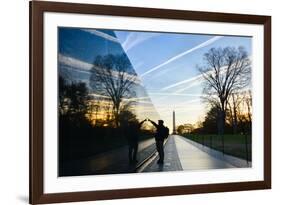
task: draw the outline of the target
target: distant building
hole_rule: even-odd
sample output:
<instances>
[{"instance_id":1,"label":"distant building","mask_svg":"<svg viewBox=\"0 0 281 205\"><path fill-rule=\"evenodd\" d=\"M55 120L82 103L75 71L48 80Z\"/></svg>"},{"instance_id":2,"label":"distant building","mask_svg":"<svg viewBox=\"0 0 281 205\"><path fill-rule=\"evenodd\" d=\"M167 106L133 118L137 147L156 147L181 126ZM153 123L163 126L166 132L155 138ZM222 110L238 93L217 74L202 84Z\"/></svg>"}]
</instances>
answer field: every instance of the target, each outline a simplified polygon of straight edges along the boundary
<instances>
[{"instance_id":1,"label":"distant building","mask_svg":"<svg viewBox=\"0 0 281 205\"><path fill-rule=\"evenodd\" d=\"M194 128L192 124L185 124L177 126L177 133L181 135L182 134L188 134L193 133L191 132L195 129Z\"/></svg>"}]
</instances>

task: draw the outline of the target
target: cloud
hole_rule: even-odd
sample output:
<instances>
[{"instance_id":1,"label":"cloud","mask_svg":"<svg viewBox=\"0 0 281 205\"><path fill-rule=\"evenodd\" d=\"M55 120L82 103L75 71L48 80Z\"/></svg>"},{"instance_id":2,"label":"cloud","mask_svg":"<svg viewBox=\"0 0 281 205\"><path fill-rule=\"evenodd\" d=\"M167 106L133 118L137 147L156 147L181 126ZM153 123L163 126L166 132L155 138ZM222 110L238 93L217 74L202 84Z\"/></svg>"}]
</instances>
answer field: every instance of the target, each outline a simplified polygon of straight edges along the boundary
<instances>
[{"instance_id":1,"label":"cloud","mask_svg":"<svg viewBox=\"0 0 281 205\"><path fill-rule=\"evenodd\" d=\"M71 57L65 56L61 54L59 54L58 57L58 62L64 65L66 65L73 68L76 68L89 71L92 69L93 65L89 63L76 59Z\"/></svg>"},{"instance_id":2,"label":"cloud","mask_svg":"<svg viewBox=\"0 0 281 205\"><path fill-rule=\"evenodd\" d=\"M167 86L161 90L165 90L176 87L183 84L186 84L186 86L175 91L175 93L180 93L189 89L193 87L198 86L204 82L204 78L202 74L199 75L194 77L183 81L181 81L177 83ZM221 72L224 77L227 70L227 67L225 66L224 65L221 69ZM206 72L213 75L214 71L213 70ZM238 79L239 81L239 77L238 75Z\"/></svg>"},{"instance_id":3,"label":"cloud","mask_svg":"<svg viewBox=\"0 0 281 205\"><path fill-rule=\"evenodd\" d=\"M161 35L162 34L156 33L152 33L146 32L148 33L138 32L132 32L128 34L125 40L122 44L122 46L125 51L126 52L131 49L138 45L139 44L154 37Z\"/></svg>"},{"instance_id":4,"label":"cloud","mask_svg":"<svg viewBox=\"0 0 281 205\"><path fill-rule=\"evenodd\" d=\"M110 97L108 96L103 95L95 93L91 93L88 95L99 98L103 98L110 99Z\"/></svg>"},{"instance_id":5,"label":"cloud","mask_svg":"<svg viewBox=\"0 0 281 205\"><path fill-rule=\"evenodd\" d=\"M194 51L207 46L222 38L222 36L216 36L196 46L181 53L175 56L160 64L150 69L141 75L140 77L143 77L152 72L159 69L160 68L180 58Z\"/></svg>"},{"instance_id":6,"label":"cloud","mask_svg":"<svg viewBox=\"0 0 281 205\"><path fill-rule=\"evenodd\" d=\"M89 74L92 69L103 69L98 67L97 67L92 64L86 62L70 57L59 54L58 57L58 61L60 65L70 67L68 68L76 69L76 71L82 71L89 72ZM136 84L141 84L141 82L138 76L127 73L124 74L124 75L126 79L129 79ZM113 76L117 78L118 78L119 75L117 71L112 71Z\"/></svg>"},{"instance_id":7,"label":"cloud","mask_svg":"<svg viewBox=\"0 0 281 205\"><path fill-rule=\"evenodd\" d=\"M201 74L198 75L193 77L179 82L169 85L161 89L162 90L164 91L170 89L184 84L191 83L198 81L202 81L203 77L203 75Z\"/></svg>"},{"instance_id":8,"label":"cloud","mask_svg":"<svg viewBox=\"0 0 281 205\"><path fill-rule=\"evenodd\" d=\"M164 90L166 90L180 86L185 84L186 86L183 88L177 90L174 92L178 93L182 92L192 87L197 86L204 82L204 79L203 74L199 74L199 75L189 78L185 80L181 81L178 82L165 87L160 90L166 91ZM220 71L223 75L227 70L227 66L222 66ZM213 75L216 72L213 70L211 70L206 73L204 73L208 75L211 74Z\"/></svg>"},{"instance_id":9,"label":"cloud","mask_svg":"<svg viewBox=\"0 0 281 205\"><path fill-rule=\"evenodd\" d=\"M180 93L176 93L162 92L149 92L149 95L154 96L179 96L194 97L199 97L203 95L195 94L189 94L183 93L185 94Z\"/></svg>"},{"instance_id":10,"label":"cloud","mask_svg":"<svg viewBox=\"0 0 281 205\"><path fill-rule=\"evenodd\" d=\"M124 100L132 101L145 100L149 100L151 99L147 96L145 96L143 97L128 98L124 98Z\"/></svg>"},{"instance_id":11,"label":"cloud","mask_svg":"<svg viewBox=\"0 0 281 205\"><path fill-rule=\"evenodd\" d=\"M125 101L135 101L139 103L144 103L151 104L150 98L147 96L143 97L129 98L121 98ZM89 95L94 97L103 98L110 99L110 97L108 96L95 93L90 93Z\"/></svg>"},{"instance_id":12,"label":"cloud","mask_svg":"<svg viewBox=\"0 0 281 205\"><path fill-rule=\"evenodd\" d=\"M120 43L118 39L117 38L110 35L94 29L81 29L84 31L92 34L103 38L116 43Z\"/></svg>"},{"instance_id":13,"label":"cloud","mask_svg":"<svg viewBox=\"0 0 281 205\"><path fill-rule=\"evenodd\" d=\"M185 101L182 102L182 101L175 104L175 107L179 107L184 106L191 104L196 104L197 106L198 102L201 102L201 98L199 97L191 100Z\"/></svg>"},{"instance_id":14,"label":"cloud","mask_svg":"<svg viewBox=\"0 0 281 205\"><path fill-rule=\"evenodd\" d=\"M199 86L202 82L203 84L203 79L202 81L203 77L202 79L192 82L188 85L183 88L179 89L174 92L179 93L180 93L189 89L193 87Z\"/></svg>"}]
</instances>

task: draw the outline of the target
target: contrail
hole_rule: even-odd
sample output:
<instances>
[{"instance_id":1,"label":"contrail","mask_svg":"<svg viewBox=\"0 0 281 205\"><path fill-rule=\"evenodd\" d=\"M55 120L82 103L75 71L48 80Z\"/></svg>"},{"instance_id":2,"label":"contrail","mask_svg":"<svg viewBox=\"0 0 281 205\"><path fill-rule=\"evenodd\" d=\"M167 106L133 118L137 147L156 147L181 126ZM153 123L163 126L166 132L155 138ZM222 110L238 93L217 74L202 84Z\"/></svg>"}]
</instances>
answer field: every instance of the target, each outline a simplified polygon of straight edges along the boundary
<instances>
[{"instance_id":1,"label":"contrail","mask_svg":"<svg viewBox=\"0 0 281 205\"><path fill-rule=\"evenodd\" d=\"M183 84L190 83L190 82L199 80L204 77L201 75L203 74L200 74L198 75L185 80L181 81L165 87L160 90L164 90L162 91L167 90L171 88L176 87Z\"/></svg>"},{"instance_id":2,"label":"contrail","mask_svg":"<svg viewBox=\"0 0 281 205\"><path fill-rule=\"evenodd\" d=\"M202 96L198 94L194 94L180 93L174 93L158 92L149 92L150 95L161 96L182 96L193 97L197 97L200 96L198 97Z\"/></svg>"},{"instance_id":3,"label":"contrail","mask_svg":"<svg viewBox=\"0 0 281 205\"><path fill-rule=\"evenodd\" d=\"M129 50L142 43L143 42L148 40L154 37L161 35L162 34L156 33L144 33L132 32L128 34L125 40L122 44L123 49L127 52Z\"/></svg>"},{"instance_id":4,"label":"contrail","mask_svg":"<svg viewBox=\"0 0 281 205\"><path fill-rule=\"evenodd\" d=\"M78 69L82 69L77 71L82 72L87 72L91 75L90 71L94 69L98 70L99 69L103 69L94 65L77 59L59 54L58 58L58 62L62 65L69 66L67 67ZM136 84L141 84L141 82L138 76L127 73L124 74L125 79L128 79ZM119 75L117 71L112 71L113 76L117 78L118 78Z\"/></svg>"},{"instance_id":5,"label":"contrail","mask_svg":"<svg viewBox=\"0 0 281 205\"><path fill-rule=\"evenodd\" d=\"M169 59L163 63L157 66L152 68L141 75L140 77L144 77L146 75L156 70L157 70L162 67L180 58L183 56L188 54L196 50L207 46L222 38L222 36L216 36L212 38L192 48L177 55Z\"/></svg>"},{"instance_id":6,"label":"contrail","mask_svg":"<svg viewBox=\"0 0 281 205\"><path fill-rule=\"evenodd\" d=\"M200 79L200 80L190 83L189 85L185 87L175 91L177 93L182 93L184 91L196 86L200 85L203 81Z\"/></svg>"},{"instance_id":7,"label":"contrail","mask_svg":"<svg viewBox=\"0 0 281 205\"><path fill-rule=\"evenodd\" d=\"M84 31L95 35L103 38L116 43L119 43L119 40L116 38L110 35L100 31L92 29L81 29Z\"/></svg>"},{"instance_id":8,"label":"contrail","mask_svg":"<svg viewBox=\"0 0 281 205\"><path fill-rule=\"evenodd\" d=\"M177 90L176 93L178 93L190 88L191 87L195 86L203 82L203 74L198 74L200 75L195 76L179 82L172 84L161 89L162 90L168 90L168 89L176 87L180 85L190 83L190 85L184 88ZM223 75L226 72L227 66L223 66L222 65L220 73L221 72ZM215 73L213 72L215 71L211 70L204 74L210 74Z\"/></svg>"}]
</instances>

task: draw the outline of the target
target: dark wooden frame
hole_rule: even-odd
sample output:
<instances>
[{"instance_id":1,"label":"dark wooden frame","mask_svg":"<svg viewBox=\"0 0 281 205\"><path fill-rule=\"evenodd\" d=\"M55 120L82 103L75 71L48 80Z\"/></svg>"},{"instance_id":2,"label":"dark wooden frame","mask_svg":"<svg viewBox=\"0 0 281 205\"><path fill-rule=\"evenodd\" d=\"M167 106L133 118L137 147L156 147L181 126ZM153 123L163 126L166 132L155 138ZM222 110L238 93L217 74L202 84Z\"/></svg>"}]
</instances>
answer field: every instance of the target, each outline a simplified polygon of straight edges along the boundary
<instances>
[{"instance_id":1,"label":"dark wooden frame","mask_svg":"<svg viewBox=\"0 0 281 205\"><path fill-rule=\"evenodd\" d=\"M271 189L271 17L267 16L232 14L190 11L127 7L81 4L33 1L30 4L30 203L33 204L98 200L128 198L189 194L249 190L260 189ZM148 188L125 189L119 190L95 191L64 193L44 194L43 189L43 94L43 79L43 12L55 12L72 13L93 14L135 17L144 17L166 19L177 19L216 22L243 23L250 24L258 24L263 25L264 29L264 181L259 181L228 183L164 187Z\"/></svg>"}]
</instances>

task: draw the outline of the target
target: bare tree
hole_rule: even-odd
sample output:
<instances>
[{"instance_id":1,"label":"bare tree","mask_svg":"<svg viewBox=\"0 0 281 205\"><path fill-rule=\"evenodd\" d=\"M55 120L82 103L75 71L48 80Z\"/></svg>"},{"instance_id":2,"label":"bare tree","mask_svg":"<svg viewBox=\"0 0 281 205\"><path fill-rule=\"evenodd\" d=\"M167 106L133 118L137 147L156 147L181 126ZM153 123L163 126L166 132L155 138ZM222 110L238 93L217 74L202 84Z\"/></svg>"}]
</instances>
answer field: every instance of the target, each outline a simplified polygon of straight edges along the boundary
<instances>
[{"instance_id":1,"label":"bare tree","mask_svg":"<svg viewBox=\"0 0 281 205\"><path fill-rule=\"evenodd\" d=\"M246 87L249 83L251 76L251 62L249 58L247 53L243 47L235 48L229 47L224 48L213 48L208 51L204 56L204 62L205 64L201 67L199 67L199 71L200 71L204 80L204 87L203 92L208 100L213 104L219 105L219 112L218 133L223 136L226 118L226 111L229 98L233 93L242 89Z\"/></svg>"},{"instance_id":2,"label":"bare tree","mask_svg":"<svg viewBox=\"0 0 281 205\"><path fill-rule=\"evenodd\" d=\"M110 54L103 56L97 56L95 59L91 77L90 82L91 87L100 94L109 97L112 103L113 107L112 109L116 127L120 126L119 125L119 117L123 99L128 98L135 96L133 85L137 81L137 77L132 68L129 60L125 54L115 55Z\"/></svg>"},{"instance_id":3,"label":"bare tree","mask_svg":"<svg viewBox=\"0 0 281 205\"><path fill-rule=\"evenodd\" d=\"M244 96L245 104L246 102L247 112L249 122L252 122L252 94L250 90L246 92Z\"/></svg>"},{"instance_id":4,"label":"bare tree","mask_svg":"<svg viewBox=\"0 0 281 205\"><path fill-rule=\"evenodd\" d=\"M241 104L243 100L240 93L232 93L231 96L230 100L228 102L228 106L232 124L233 132L233 134L237 134L238 126L238 116L240 112L240 104Z\"/></svg>"},{"instance_id":5,"label":"bare tree","mask_svg":"<svg viewBox=\"0 0 281 205\"><path fill-rule=\"evenodd\" d=\"M242 108L244 112L239 115L240 119L239 119L241 124L242 132L245 134L249 134L251 133L252 121L252 94L250 90L249 90L242 93L241 94L243 102L242 104Z\"/></svg>"},{"instance_id":6,"label":"bare tree","mask_svg":"<svg viewBox=\"0 0 281 205\"><path fill-rule=\"evenodd\" d=\"M91 96L91 98L88 103L89 110L88 113L89 119L93 122L94 122L93 126L97 126L98 118L98 114L101 108L100 103L100 101Z\"/></svg>"}]
</instances>

